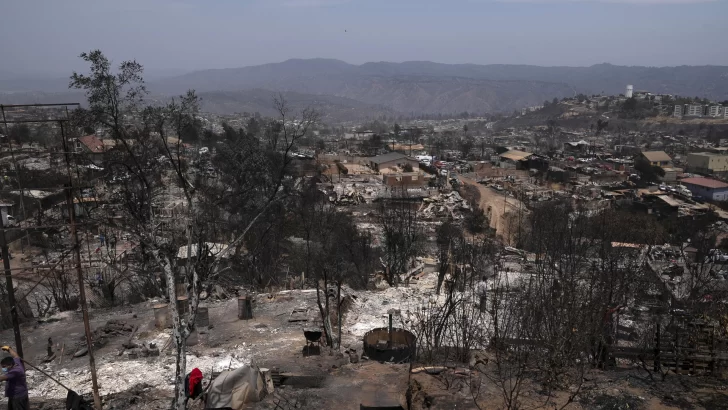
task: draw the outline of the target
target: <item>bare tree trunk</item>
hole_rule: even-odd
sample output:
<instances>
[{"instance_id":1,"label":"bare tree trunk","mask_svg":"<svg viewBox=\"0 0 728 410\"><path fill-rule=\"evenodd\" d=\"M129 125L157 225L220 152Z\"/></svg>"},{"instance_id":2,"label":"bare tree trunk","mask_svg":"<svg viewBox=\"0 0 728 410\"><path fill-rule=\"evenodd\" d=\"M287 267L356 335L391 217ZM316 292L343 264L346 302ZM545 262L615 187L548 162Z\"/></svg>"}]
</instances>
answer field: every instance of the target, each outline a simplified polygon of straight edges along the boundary
<instances>
[{"instance_id":1,"label":"bare tree trunk","mask_svg":"<svg viewBox=\"0 0 728 410\"><path fill-rule=\"evenodd\" d=\"M326 340L328 346L333 346L333 332L330 319L328 299L327 288L327 282L328 281L324 280L324 293L325 301L322 305L321 296L321 291L320 286L318 281L316 281L317 298L317 302L320 312L324 329Z\"/></svg>"},{"instance_id":2,"label":"bare tree trunk","mask_svg":"<svg viewBox=\"0 0 728 410\"><path fill-rule=\"evenodd\" d=\"M342 330L342 322L341 303L342 305L341 296L341 279L337 283L337 320L338 332L337 343L336 347L340 349L341 348Z\"/></svg>"},{"instance_id":3,"label":"bare tree trunk","mask_svg":"<svg viewBox=\"0 0 728 410\"><path fill-rule=\"evenodd\" d=\"M174 335L176 347L176 362L175 387L175 394L173 404L173 408L180 410L186 410L186 401L184 385L185 385L186 371L186 338L180 332L175 332Z\"/></svg>"},{"instance_id":4,"label":"bare tree trunk","mask_svg":"<svg viewBox=\"0 0 728 410\"><path fill-rule=\"evenodd\" d=\"M185 410L185 404L184 379L186 375L186 340L185 330L176 304L177 300L174 271L170 264L165 264L164 269L167 285L167 291L170 301L169 308L172 324L172 337L176 350L175 390L172 409Z\"/></svg>"}]
</instances>

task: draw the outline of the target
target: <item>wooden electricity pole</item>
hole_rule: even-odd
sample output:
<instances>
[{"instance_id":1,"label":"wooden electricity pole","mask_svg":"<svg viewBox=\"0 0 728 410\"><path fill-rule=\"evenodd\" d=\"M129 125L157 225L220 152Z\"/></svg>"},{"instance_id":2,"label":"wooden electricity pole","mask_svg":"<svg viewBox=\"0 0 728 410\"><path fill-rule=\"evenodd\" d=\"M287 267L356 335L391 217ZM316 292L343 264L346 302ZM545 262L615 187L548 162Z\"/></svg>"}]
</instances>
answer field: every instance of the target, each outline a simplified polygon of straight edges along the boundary
<instances>
[{"instance_id":1,"label":"wooden electricity pole","mask_svg":"<svg viewBox=\"0 0 728 410\"><path fill-rule=\"evenodd\" d=\"M82 310L85 334L88 352L89 362L94 400L94 406L96 410L101 410L102 408L99 392L93 347L92 333L90 327L88 309L85 292L85 285L81 266L80 245L76 228L75 216L75 209L73 201L72 189L70 186L67 193L67 205L69 210L70 226L71 234L73 238L75 251L77 275L79 290L79 300Z\"/></svg>"},{"instance_id":2,"label":"wooden electricity pole","mask_svg":"<svg viewBox=\"0 0 728 410\"><path fill-rule=\"evenodd\" d=\"M71 172L69 155L63 122L59 121L62 139L62 144L65 155L69 182L66 188L67 204L70 226L70 232L73 240L76 262L76 267L79 290L79 302L82 310L85 334L88 353L94 401L94 408L97 410L102 410L102 406L99 392L93 347L93 342L92 333L90 327L88 309L86 298L85 289L81 264L80 245L76 225L76 221L75 206L73 198L73 177Z\"/></svg>"},{"instance_id":3,"label":"wooden electricity pole","mask_svg":"<svg viewBox=\"0 0 728 410\"><path fill-rule=\"evenodd\" d=\"M15 300L14 287L11 272L9 253L5 232L4 222L2 212L0 212L0 248L2 253L2 257L6 282L6 289L8 296L8 303L14 332L15 344L15 350L21 358L23 356L22 341L20 331L16 299Z\"/></svg>"}]
</instances>

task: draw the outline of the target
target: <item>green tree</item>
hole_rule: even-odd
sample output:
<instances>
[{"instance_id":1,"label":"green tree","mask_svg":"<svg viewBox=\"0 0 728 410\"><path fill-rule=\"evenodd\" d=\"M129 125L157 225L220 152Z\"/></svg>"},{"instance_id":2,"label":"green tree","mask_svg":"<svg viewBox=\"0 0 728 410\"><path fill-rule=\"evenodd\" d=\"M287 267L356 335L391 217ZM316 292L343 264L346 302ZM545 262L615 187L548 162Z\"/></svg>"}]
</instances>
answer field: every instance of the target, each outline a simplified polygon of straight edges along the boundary
<instances>
[{"instance_id":1,"label":"green tree","mask_svg":"<svg viewBox=\"0 0 728 410\"><path fill-rule=\"evenodd\" d=\"M652 183L659 182L660 177L664 176L665 172L661 167L651 165L651 164L647 159L640 155L636 158L634 163L634 167L640 174L642 182L647 183Z\"/></svg>"},{"instance_id":2,"label":"green tree","mask_svg":"<svg viewBox=\"0 0 728 410\"><path fill-rule=\"evenodd\" d=\"M401 128L399 124L397 123L395 123L394 126L394 132L395 136L399 137L401 132Z\"/></svg>"}]
</instances>

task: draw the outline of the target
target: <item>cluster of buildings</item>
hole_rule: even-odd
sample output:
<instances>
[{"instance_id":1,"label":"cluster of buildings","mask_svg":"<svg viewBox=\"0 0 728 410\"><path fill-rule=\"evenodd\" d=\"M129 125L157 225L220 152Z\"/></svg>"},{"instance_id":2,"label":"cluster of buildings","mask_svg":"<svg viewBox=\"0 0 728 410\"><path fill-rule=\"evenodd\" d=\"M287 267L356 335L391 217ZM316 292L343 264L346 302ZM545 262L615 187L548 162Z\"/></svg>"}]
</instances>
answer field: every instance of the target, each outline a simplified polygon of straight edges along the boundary
<instances>
[{"instance_id":1,"label":"cluster of buildings","mask_svg":"<svg viewBox=\"0 0 728 410\"><path fill-rule=\"evenodd\" d=\"M728 118L728 107L720 105L685 104L683 105L674 105L673 116L677 118L690 117Z\"/></svg>"}]
</instances>

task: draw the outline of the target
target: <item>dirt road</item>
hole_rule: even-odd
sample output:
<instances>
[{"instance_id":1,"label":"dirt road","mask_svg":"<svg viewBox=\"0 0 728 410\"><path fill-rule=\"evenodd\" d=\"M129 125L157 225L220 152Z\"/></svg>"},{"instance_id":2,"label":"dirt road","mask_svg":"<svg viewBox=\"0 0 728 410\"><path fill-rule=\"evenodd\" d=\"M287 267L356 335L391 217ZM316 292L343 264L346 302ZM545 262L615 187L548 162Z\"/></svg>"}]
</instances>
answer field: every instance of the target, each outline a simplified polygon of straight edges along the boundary
<instances>
[{"instance_id":1,"label":"dirt road","mask_svg":"<svg viewBox=\"0 0 728 410\"><path fill-rule=\"evenodd\" d=\"M490 219L490 226L496 230L496 234L502 236L507 243L510 243L510 239L513 234L513 229L509 228L510 223L506 215L509 214L517 214L519 210L527 212L525 205L515 198L504 195L504 191L497 191L492 188L478 183L472 179L460 176L461 183L473 186L479 191L480 197L480 207Z\"/></svg>"}]
</instances>

